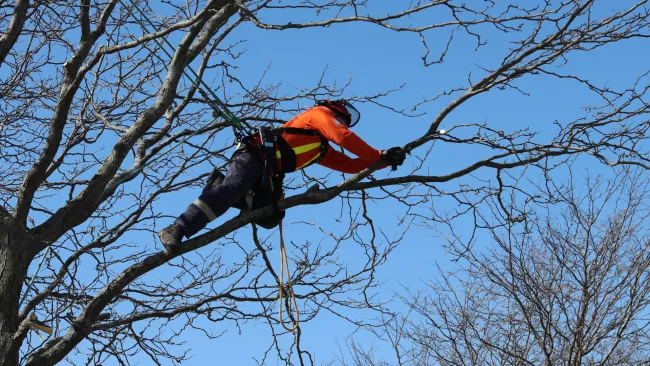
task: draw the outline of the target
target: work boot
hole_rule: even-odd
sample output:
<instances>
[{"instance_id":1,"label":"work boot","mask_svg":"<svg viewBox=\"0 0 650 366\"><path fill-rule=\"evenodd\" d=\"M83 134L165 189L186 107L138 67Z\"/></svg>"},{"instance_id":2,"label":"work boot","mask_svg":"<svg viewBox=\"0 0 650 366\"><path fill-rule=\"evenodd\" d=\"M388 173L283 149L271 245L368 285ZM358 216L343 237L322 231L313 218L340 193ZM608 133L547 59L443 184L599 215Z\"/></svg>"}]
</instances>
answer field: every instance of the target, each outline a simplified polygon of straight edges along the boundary
<instances>
[{"instance_id":1,"label":"work boot","mask_svg":"<svg viewBox=\"0 0 650 366\"><path fill-rule=\"evenodd\" d=\"M184 228L179 225L175 223L168 226L157 233L161 241L164 246L167 253L171 253L178 249L181 243L184 232Z\"/></svg>"}]
</instances>

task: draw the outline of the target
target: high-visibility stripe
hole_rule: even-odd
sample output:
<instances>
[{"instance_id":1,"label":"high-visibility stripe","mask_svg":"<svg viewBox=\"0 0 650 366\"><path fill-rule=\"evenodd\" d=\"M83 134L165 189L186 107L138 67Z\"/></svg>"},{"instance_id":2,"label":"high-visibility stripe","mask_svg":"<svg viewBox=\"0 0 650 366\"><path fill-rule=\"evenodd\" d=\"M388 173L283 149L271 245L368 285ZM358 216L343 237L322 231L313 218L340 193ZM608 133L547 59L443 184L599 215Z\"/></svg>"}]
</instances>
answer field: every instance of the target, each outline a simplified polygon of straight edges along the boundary
<instances>
[{"instance_id":1,"label":"high-visibility stripe","mask_svg":"<svg viewBox=\"0 0 650 366\"><path fill-rule=\"evenodd\" d=\"M306 166L307 166L313 162L321 156L320 152L319 152L311 159L307 162L301 166L296 168L296 170L304 168Z\"/></svg>"},{"instance_id":2,"label":"high-visibility stripe","mask_svg":"<svg viewBox=\"0 0 650 366\"><path fill-rule=\"evenodd\" d=\"M298 155L299 155L316 149L321 147L321 142L316 142L318 143L313 143L292 148L297 156ZM276 150L276 158L281 159L281 154L280 150ZM314 160L313 158L310 162Z\"/></svg>"},{"instance_id":3,"label":"high-visibility stripe","mask_svg":"<svg viewBox=\"0 0 650 366\"><path fill-rule=\"evenodd\" d=\"M204 202L199 199L197 199L192 203L196 206L208 217L209 221L214 221L217 217L208 205Z\"/></svg>"},{"instance_id":4,"label":"high-visibility stripe","mask_svg":"<svg viewBox=\"0 0 650 366\"><path fill-rule=\"evenodd\" d=\"M296 154L297 155L305 153L320 147L321 146L321 142L316 142L318 143L314 143L300 146L293 148L293 149Z\"/></svg>"}]
</instances>

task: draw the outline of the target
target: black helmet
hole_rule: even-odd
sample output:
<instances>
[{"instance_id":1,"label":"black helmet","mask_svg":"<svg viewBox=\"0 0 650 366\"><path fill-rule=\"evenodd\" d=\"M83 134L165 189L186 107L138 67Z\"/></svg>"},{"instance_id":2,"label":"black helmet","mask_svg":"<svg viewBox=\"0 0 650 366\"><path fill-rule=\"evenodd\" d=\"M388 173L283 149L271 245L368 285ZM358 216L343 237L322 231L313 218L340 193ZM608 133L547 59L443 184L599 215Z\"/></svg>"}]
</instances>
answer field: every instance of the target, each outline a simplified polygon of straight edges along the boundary
<instances>
[{"instance_id":1,"label":"black helmet","mask_svg":"<svg viewBox=\"0 0 650 366\"><path fill-rule=\"evenodd\" d=\"M319 106L325 106L340 116L344 118L345 122L348 127L352 127L356 125L360 119L360 113L349 101L342 99L333 101L327 100L318 101L316 105Z\"/></svg>"}]
</instances>

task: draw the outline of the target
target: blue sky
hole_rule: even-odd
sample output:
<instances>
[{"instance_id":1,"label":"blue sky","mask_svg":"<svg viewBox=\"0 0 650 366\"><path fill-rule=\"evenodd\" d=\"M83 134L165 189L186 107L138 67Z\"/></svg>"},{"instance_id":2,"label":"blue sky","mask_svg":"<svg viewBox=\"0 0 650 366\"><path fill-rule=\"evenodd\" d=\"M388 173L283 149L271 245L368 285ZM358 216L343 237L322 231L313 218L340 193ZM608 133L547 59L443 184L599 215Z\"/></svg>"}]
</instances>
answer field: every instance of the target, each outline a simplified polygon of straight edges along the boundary
<instances>
[{"instance_id":1,"label":"blue sky","mask_svg":"<svg viewBox=\"0 0 650 366\"><path fill-rule=\"evenodd\" d=\"M292 30L279 32L260 30L246 23L229 37L231 43L242 38L247 40L243 46L248 51L237 62L237 74L244 82L253 83L269 68L265 81L271 83L281 81L285 88L313 86L326 69L326 80L343 83L352 78L348 96L378 93L405 84L404 89L386 98L383 102L397 109L410 107L424 98L430 98L452 87L464 86L470 72L476 75L481 73L477 65L494 66L508 46L501 36L488 28L480 28L490 36L488 45L476 51L474 38L459 33L444 64L425 67L420 59L424 52L418 35L391 32L370 24L345 24L322 29ZM594 100L592 94L574 83L533 76L524 79L517 84L532 94L526 96L514 91L497 91L478 97L450 115L440 127L447 128L460 123L488 123L491 127L512 131L526 126L547 136L554 134L551 123L556 120L570 121L583 115L582 108ZM435 237L435 232L414 226L403 243L392 254L389 262L380 269L379 276L384 282L379 295L386 300L405 287L416 289L435 275L434 262L447 269L453 265L442 248L444 241ZM193 356L189 364L255 365L253 357L260 358L271 343L268 326L264 323L243 325L240 332L233 324L219 323L214 326L214 333L226 333L213 341L197 331L188 331L184 338ZM408 118L368 104L358 106L362 114L361 121L354 131L372 145L379 149L402 145L422 135L426 130L437 112L453 99L444 98L435 103L426 104L417 111L425 116ZM645 65L648 54L635 40L591 54L577 54L571 59L565 70L574 70L597 81L614 86L629 82ZM323 311L315 320L301 325L303 333L303 347L314 354L317 364L335 359L341 346L345 354L345 339L355 330L353 326ZM340 201L334 200L323 205L298 207L288 211L285 221L287 241L302 242L315 236L314 229L295 222L317 220L323 226L336 229ZM438 144L425 163L431 174L444 174L477 160L477 150ZM372 219L388 232L399 232L396 215L404 210L402 206L383 200L372 207ZM174 194L173 199L158 203L157 208L173 217L178 214L198 195L198 190L189 189ZM388 345L361 331L354 336L367 346L374 343L379 355L393 361ZM341 260L353 266L358 263L357 249L351 241L340 253ZM440 42L447 42L442 33L432 33L428 37L432 50L440 47ZM128 239L152 247L151 237L137 234ZM404 174L409 168L404 167L394 174L386 170L376 173L377 177ZM166 275L164 267L150 274L153 282ZM600 170L594 160L580 160L594 172ZM374 8L376 13L383 14L397 2L384 2L385 9ZM270 365L280 364L272 351L266 361ZM213 228L229 217L231 213L210 224ZM231 254L228 248L222 248L224 262ZM214 251L214 246L202 249L202 255ZM638 54L638 57L619 57L620 54ZM197 255L189 255L188 260L201 260ZM139 364L150 364L143 356ZM270 22L280 22L284 19L265 19ZM271 238L277 246L277 233ZM271 254L273 259L278 255L275 249ZM480 245L490 245L486 239ZM290 338L285 336L284 342L290 342Z\"/></svg>"},{"instance_id":2,"label":"blue sky","mask_svg":"<svg viewBox=\"0 0 650 366\"><path fill-rule=\"evenodd\" d=\"M475 65L486 60L496 60L505 46L487 47L475 54L473 39L460 35L444 65L424 67L420 58L423 52L419 37L412 34L398 34L367 24L347 24L323 29L275 32L260 31L247 24L235 35L246 39L247 54L241 58L239 75L253 82L271 65L265 81L280 81L286 86L307 87L314 84L326 68L326 80L344 82L352 78L349 94L370 94L405 85L405 89L386 99L386 103L397 108L407 108L424 98L430 98L450 87L464 85L469 72L479 72ZM514 92L497 92L478 98L451 115L441 127L447 128L457 123L484 122L507 131L527 126L539 131L549 128L551 121L582 115L580 107L587 101L582 88L560 87L558 82L539 80L527 80L521 84L534 93L530 98ZM381 289L381 296L386 299L408 287L416 289L422 286L421 282L435 276L434 262L446 268L452 265L442 249L443 241L434 237L435 233L417 227L411 230L403 244L394 251L389 261L379 272L385 284ZM354 131L379 149L402 145L424 133L438 110L452 99L447 98L438 103L426 105L419 111L428 113L418 118L407 118L370 105L359 105L363 118ZM218 340L209 340L197 335L188 340L194 356L191 363L197 365L212 362L218 355L219 364L254 365L253 357L258 357L271 343L267 326L262 324L244 326L241 335L234 327ZM313 321L303 324L303 347L313 352L318 363L333 360L342 348L346 353L346 339L356 328L334 316L323 312ZM291 221L316 220L325 227L333 227L340 203L334 201L314 207L299 207L288 211L287 218L287 238L301 242L314 233L304 225L290 225ZM432 153L427 165L432 174L446 173L478 158L469 150L441 146ZM387 201L376 205L372 215L380 227L395 230L396 217L393 213L404 209ZM389 346L363 331L355 334L356 339L369 346L374 344L379 356L394 362ZM354 248L344 248L340 259L355 265ZM596 72L609 63L605 56L583 71ZM268 365L279 364L272 352L267 360ZM402 173L408 169L403 168L396 173L378 172L377 177ZM187 195L179 200L191 201L195 192L182 192ZM170 212L179 209L170 205ZM218 225L219 219L210 226ZM277 245L277 234L273 240Z\"/></svg>"}]
</instances>

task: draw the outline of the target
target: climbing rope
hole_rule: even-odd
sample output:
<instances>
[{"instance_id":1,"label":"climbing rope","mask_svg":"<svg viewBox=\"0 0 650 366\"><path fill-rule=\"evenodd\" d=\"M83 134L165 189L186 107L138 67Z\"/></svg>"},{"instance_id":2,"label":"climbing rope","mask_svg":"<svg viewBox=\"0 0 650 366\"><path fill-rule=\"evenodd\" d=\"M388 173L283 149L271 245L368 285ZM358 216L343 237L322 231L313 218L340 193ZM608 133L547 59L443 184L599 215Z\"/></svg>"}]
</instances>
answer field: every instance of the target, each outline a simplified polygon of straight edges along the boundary
<instances>
[{"instance_id":1,"label":"climbing rope","mask_svg":"<svg viewBox=\"0 0 650 366\"><path fill-rule=\"evenodd\" d=\"M203 80L193 68L188 64L183 70L183 74L188 78L204 97L214 112L215 117L222 117L228 121L232 126L235 134L238 138L246 131L240 120L231 112L227 106ZM136 9L141 16L149 25L154 31L154 33L158 32L158 29L148 17L142 8L137 5L133 0L128 0L132 7ZM158 38L154 38L154 42L156 42L161 50L172 60L174 55L166 49L165 44L173 50L174 46L165 38L163 38L164 44ZM123 7L140 26L144 33L150 33L148 28L136 16L129 7L126 6L122 0L118 0ZM187 71L188 69L192 75L188 75ZM213 103L217 103L216 107ZM208 97L207 93L211 94ZM204 90L201 86L205 88Z\"/></svg>"},{"instance_id":2,"label":"climbing rope","mask_svg":"<svg viewBox=\"0 0 650 366\"><path fill-rule=\"evenodd\" d=\"M283 235L283 227L282 220L280 220L279 228L280 238L280 267L279 290L279 317L280 323L285 330L292 332L296 330L299 326L299 314L298 307L288 267L288 260ZM283 319L283 300L284 274L286 269L287 285L289 295L295 311L295 321L292 321L292 326L288 328Z\"/></svg>"}]
</instances>

